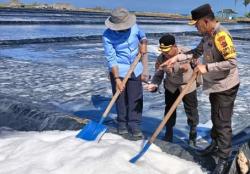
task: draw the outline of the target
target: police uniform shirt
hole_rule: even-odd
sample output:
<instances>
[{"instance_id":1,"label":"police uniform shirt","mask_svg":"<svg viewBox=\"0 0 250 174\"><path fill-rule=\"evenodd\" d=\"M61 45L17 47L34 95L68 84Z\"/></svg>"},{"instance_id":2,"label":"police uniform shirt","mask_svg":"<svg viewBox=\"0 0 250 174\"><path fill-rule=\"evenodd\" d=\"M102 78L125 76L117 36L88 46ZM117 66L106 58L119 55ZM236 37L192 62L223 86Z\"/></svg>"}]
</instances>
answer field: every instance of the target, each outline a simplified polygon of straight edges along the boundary
<instances>
[{"instance_id":1,"label":"police uniform shirt","mask_svg":"<svg viewBox=\"0 0 250 174\"><path fill-rule=\"evenodd\" d=\"M207 65L208 69L207 73L203 74L203 88L205 92L210 93L224 91L230 89L235 86L239 83L239 78L237 65L236 54L235 46L234 46L232 38L228 31L218 23L217 23L212 35L205 35L196 49L192 50L194 57L199 56L203 53L203 58L202 63Z\"/></svg>"}]
</instances>

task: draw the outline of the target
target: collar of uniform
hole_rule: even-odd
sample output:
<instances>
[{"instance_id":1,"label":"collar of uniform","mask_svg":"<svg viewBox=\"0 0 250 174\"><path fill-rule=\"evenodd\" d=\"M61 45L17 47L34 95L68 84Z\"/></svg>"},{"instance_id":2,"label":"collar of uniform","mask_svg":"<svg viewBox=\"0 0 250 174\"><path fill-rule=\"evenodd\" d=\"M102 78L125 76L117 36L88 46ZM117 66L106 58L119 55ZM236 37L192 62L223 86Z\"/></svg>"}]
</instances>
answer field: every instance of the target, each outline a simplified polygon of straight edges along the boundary
<instances>
[{"instance_id":1,"label":"collar of uniform","mask_svg":"<svg viewBox=\"0 0 250 174\"><path fill-rule=\"evenodd\" d=\"M220 26L220 22L217 22L212 32L213 37L217 32L217 30L218 30Z\"/></svg>"},{"instance_id":2,"label":"collar of uniform","mask_svg":"<svg viewBox=\"0 0 250 174\"><path fill-rule=\"evenodd\" d=\"M184 52L183 49L185 49L180 46L177 46L178 52L178 54L182 54Z\"/></svg>"},{"instance_id":3,"label":"collar of uniform","mask_svg":"<svg viewBox=\"0 0 250 174\"><path fill-rule=\"evenodd\" d=\"M177 45L179 55L180 54L182 54L187 52L190 51L190 48L188 48L182 45Z\"/></svg>"}]
</instances>

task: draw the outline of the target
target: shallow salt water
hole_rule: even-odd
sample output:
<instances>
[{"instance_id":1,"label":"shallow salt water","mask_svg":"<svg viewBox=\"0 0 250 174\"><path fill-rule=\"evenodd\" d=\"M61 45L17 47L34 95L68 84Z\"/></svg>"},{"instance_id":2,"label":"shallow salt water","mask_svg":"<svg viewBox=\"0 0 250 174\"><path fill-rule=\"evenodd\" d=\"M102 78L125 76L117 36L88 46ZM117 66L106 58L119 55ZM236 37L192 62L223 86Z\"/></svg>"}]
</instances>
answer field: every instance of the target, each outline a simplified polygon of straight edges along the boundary
<instances>
[{"instance_id":1,"label":"shallow salt water","mask_svg":"<svg viewBox=\"0 0 250 174\"><path fill-rule=\"evenodd\" d=\"M1 77L0 92L5 93L9 93L20 96L28 96L34 101L50 103L65 111L77 114L83 117L90 114L90 113L96 117L101 114L110 99L111 95L110 83L108 79L108 73L105 64L105 60L103 56L103 49L101 43L94 44L83 42L75 42L71 43L45 44L31 44L12 47L5 47L1 49L1 56L7 58L1 59ZM233 119L234 134L249 126L249 118L250 114L248 105L250 92L248 87L249 81L249 64L248 60L249 50L245 49L249 45L249 41L235 41L238 52L239 69L241 81L242 81L235 105L235 111ZM144 107L143 116L146 118L153 118L155 121L152 126L155 127L162 117L164 112L164 89L161 89L162 94L156 94L144 91ZM200 124L206 124L210 119L210 107L207 95L203 94L199 88L199 106ZM150 74L153 75L154 69L154 62L157 55L157 46L158 42L157 38L149 38L149 60ZM186 121L186 117L183 110L182 104L178 110L176 129L180 130L187 134L188 130ZM192 48L199 42L200 37L182 36L177 36L176 41L180 44ZM148 132L147 125L149 119L144 119L147 121L143 125L143 129ZM114 109L110 117L115 118Z\"/></svg>"}]
</instances>

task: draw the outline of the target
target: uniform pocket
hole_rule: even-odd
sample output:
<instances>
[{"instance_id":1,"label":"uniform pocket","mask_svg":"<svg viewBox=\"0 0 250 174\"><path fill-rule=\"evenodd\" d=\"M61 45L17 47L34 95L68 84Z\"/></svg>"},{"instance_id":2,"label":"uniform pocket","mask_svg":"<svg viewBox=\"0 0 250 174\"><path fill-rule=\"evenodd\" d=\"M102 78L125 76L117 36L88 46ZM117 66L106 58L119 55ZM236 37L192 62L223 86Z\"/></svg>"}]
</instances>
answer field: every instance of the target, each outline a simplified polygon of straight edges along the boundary
<instances>
[{"instance_id":1,"label":"uniform pocket","mask_svg":"<svg viewBox=\"0 0 250 174\"><path fill-rule=\"evenodd\" d=\"M139 48L139 42L133 41L135 42L130 42L129 44L129 48L131 52L132 52Z\"/></svg>"}]
</instances>

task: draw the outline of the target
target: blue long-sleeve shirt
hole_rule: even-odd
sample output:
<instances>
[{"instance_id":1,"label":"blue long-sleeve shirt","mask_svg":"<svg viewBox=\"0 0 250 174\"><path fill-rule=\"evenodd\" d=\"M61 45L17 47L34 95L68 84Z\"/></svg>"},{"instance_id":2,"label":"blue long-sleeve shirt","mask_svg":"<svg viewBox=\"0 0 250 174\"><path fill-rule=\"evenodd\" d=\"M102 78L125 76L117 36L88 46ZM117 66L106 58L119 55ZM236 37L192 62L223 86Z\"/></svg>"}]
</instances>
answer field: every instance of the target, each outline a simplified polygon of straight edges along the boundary
<instances>
[{"instance_id":1,"label":"blue long-sleeve shirt","mask_svg":"<svg viewBox=\"0 0 250 174\"><path fill-rule=\"evenodd\" d=\"M145 33L138 28L137 24L135 24L128 30L124 32L115 31L108 29L105 30L103 36L103 41L104 47L105 57L107 61L110 72L113 66L118 66L119 72L119 76L124 78L130 66L133 62L139 51L139 44L141 40L146 39L146 37ZM134 71L136 77L142 73L143 69L142 63L140 62L139 62L136 67Z\"/></svg>"}]
</instances>

